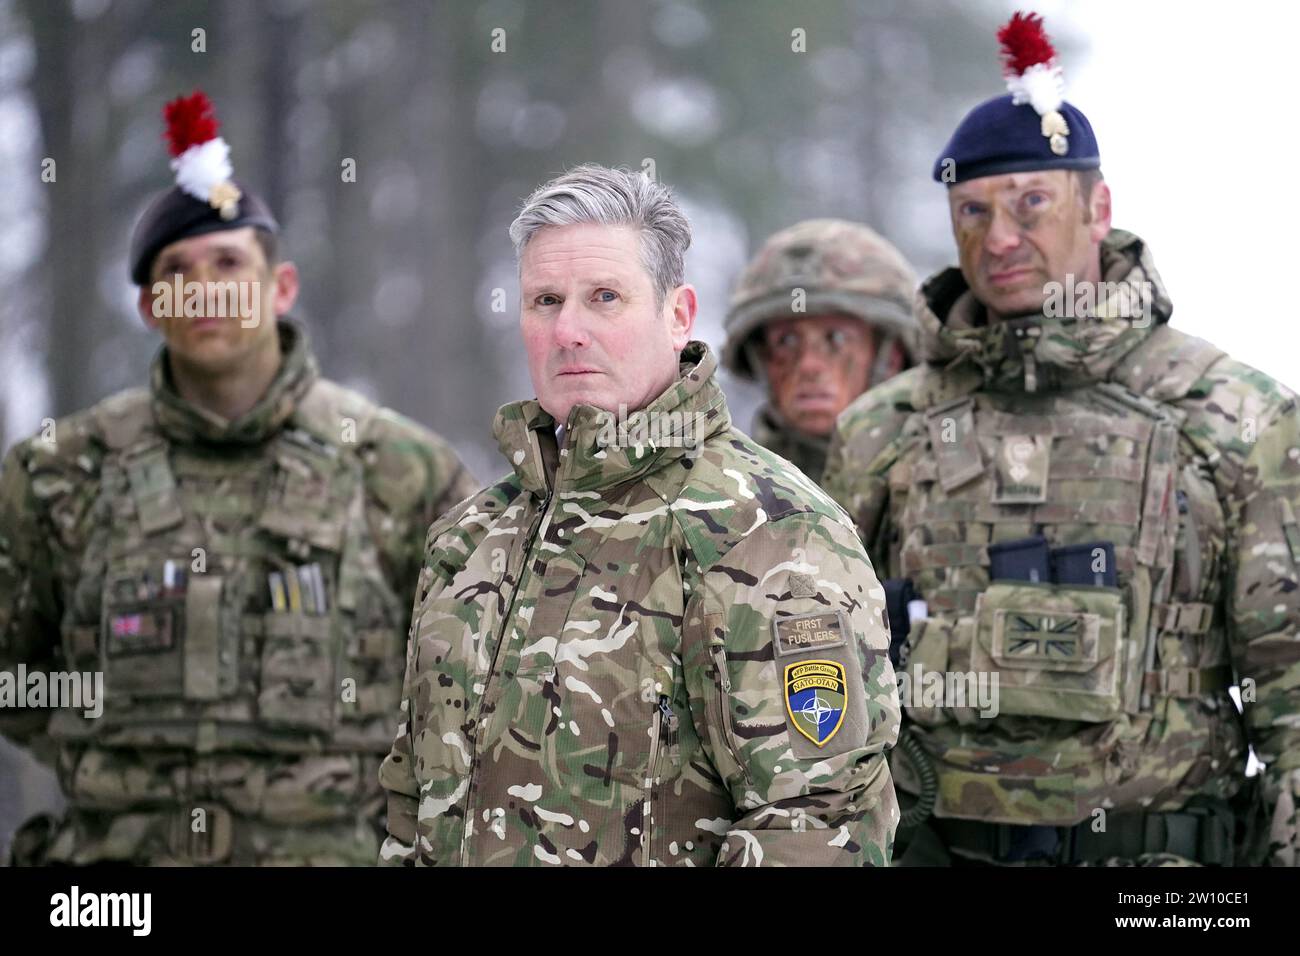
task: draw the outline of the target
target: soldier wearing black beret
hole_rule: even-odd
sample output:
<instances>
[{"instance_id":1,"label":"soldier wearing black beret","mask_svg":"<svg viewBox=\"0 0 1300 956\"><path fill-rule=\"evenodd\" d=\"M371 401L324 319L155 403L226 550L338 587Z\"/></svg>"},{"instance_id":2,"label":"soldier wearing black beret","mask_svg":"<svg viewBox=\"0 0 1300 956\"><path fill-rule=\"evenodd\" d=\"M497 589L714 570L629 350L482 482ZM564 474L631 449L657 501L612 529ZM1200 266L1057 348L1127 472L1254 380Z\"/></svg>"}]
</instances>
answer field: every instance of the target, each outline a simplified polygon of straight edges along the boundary
<instances>
[{"instance_id":1,"label":"soldier wearing black beret","mask_svg":"<svg viewBox=\"0 0 1300 956\"><path fill-rule=\"evenodd\" d=\"M276 255L278 225L266 203L233 176L207 97L197 93L167 104L167 127L177 184L153 199L131 237L130 268L143 320L164 338L146 388L131 389L67 417L10 451L0 472L0 731L55 767L67 801L65 815L28 820L14 839L13 856L18 863L253 864L372 864L378 851L384 808L377 777L401 694L406 628L428 527L438 515L477 488L450 447L430 431L320 376L303 327L287 317L299 292L296 267ZM4 675L24 674L21 688L5 687Z\"/></svg>"}]
</instances>

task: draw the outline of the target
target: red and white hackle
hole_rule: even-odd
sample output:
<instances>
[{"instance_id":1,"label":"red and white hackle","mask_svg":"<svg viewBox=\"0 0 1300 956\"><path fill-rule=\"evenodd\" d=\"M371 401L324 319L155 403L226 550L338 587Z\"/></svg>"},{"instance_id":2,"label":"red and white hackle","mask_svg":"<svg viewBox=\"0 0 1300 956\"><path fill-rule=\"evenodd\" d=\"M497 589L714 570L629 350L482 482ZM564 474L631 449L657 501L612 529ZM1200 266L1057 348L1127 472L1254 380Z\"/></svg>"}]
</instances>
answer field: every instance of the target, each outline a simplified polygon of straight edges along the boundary
<instances>
[{"instance_id":1,"label":"red and white hackle","mask_svg":"<svg viewBox=\"0 0 1300 956\"><path fill-rule=\"evenodd\" d=\"M219 125L208 97L197 89L190 97L179 97L165 105L166 137L172 157L171 166L175 173L178 187L188 194L218 210L222 220L233 220L237 215L241 191L232 183L233 169L229 159L230 147L218 134Z\"/></svg>"},{"instance_id":2,"label":"red and white hackle","mask_svg":"<svg viewBox=\"0 0 1300 956\"><path fill-rule=\"evenodd\" d=\"M1068 124L1059 110L1064 101L1064 80L1062 70L1056 60L1056 52L1043 27L1042 18L1035 14L1016 13L997 33L1001 45L1006 83L1016 105L1028 103L1042 117L1041 130L1054 154L1065 155L1068 151Z\"/></svg>"}]
</instances>

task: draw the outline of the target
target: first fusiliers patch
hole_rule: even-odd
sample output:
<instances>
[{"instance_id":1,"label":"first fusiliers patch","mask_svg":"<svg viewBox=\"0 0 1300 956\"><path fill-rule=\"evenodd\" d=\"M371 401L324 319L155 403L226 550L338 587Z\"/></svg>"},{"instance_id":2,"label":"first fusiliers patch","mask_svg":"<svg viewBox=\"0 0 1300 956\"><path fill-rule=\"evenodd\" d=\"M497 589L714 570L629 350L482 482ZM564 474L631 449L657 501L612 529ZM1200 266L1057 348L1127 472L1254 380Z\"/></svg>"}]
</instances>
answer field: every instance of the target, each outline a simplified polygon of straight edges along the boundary
<instances>
[{"instance_id":1,"label":"first fusiliers patch","mask_svg":"<svg viewBox=\"0 0 1300 956\"><path fill-rule=\"evenodd\" d=\"M839 731L845 716L846 690L846 677L843 665L835 661L823 660L804 660L785 665L785 692L788 714L794 728L819 747L823 746Z\"/></svg>"}]
</instances>

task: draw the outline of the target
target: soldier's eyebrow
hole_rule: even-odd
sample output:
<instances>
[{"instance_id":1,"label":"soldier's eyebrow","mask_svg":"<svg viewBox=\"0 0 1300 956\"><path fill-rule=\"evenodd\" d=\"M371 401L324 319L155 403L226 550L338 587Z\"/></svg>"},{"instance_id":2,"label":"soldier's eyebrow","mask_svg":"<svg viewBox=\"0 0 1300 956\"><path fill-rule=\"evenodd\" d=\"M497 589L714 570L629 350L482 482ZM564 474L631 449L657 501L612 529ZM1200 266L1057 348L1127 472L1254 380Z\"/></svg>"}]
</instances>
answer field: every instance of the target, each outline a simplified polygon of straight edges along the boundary
<instances>
[{"instance_id":1,"label":"soldier's eyebrow","mask_svg":"<svg viewBox=\"0 0 1300 956\"><path fill-rule=\"evenodd\" d=\"M184 266L185 262L183 257L176 253L170 253L159 260L155 270L158 275L167 275L172 273Z\"/></svg>"},{"instance_id":2,"label":"soldier's eyebrow","mask_svg":"<svg viewBox=\"0 0 1300 956\"><path fill-rule=\"evenodd\" d=\"M1033 175L1020 180L1014 180L1008 185L1006 192L1019 194L1033 190L1042 190L1055 193L1058 187L1052 179L1038 175Z\"/></svg>"},{"instance_id":3,"label":"soldier's eyebrow","mask_svg":"<svg viewBox=\"0 0 1300 956\"><path fill-rule=\"evenodd\" d=\"M534 285L523 286L521 292L524 299L531 299L546 294L561 295L551 283L539 283Z\"/></svg>"}]
</instances>

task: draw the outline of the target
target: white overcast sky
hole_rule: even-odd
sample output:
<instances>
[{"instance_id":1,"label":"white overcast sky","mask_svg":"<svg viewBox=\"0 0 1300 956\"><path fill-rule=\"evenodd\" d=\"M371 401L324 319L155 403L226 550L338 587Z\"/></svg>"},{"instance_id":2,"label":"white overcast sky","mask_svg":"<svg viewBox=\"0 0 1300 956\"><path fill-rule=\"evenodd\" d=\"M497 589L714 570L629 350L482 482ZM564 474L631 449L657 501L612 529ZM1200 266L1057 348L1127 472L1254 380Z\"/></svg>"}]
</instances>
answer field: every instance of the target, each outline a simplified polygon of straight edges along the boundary
<instances>
[{"instance_id":1,"label":"white overcast sky","mask_svg":"<svg viewBox=\"0 0 1300 956\"><path fill-rule=\"evenodd\" d=\"M1241 0L1232 4L1163 0L1042 0L1034 4L1008 4L1008 9L1031 9L1043 15L1049 34L1056 23L1074 29L1089 44L1082 63L1064 62L1067 98L1087 114L1098 137L1104 172L1113 192L1114 224L1144 237L1174 302L1173 326L1203 338L1296 389L1300 389L1300 311L1288 282L1300 276L1300 190L1295 177L1300 135L1297 131L1296 29L1300 24L1300 7L1290 3Z\"/></svg>"}]
</instances>

